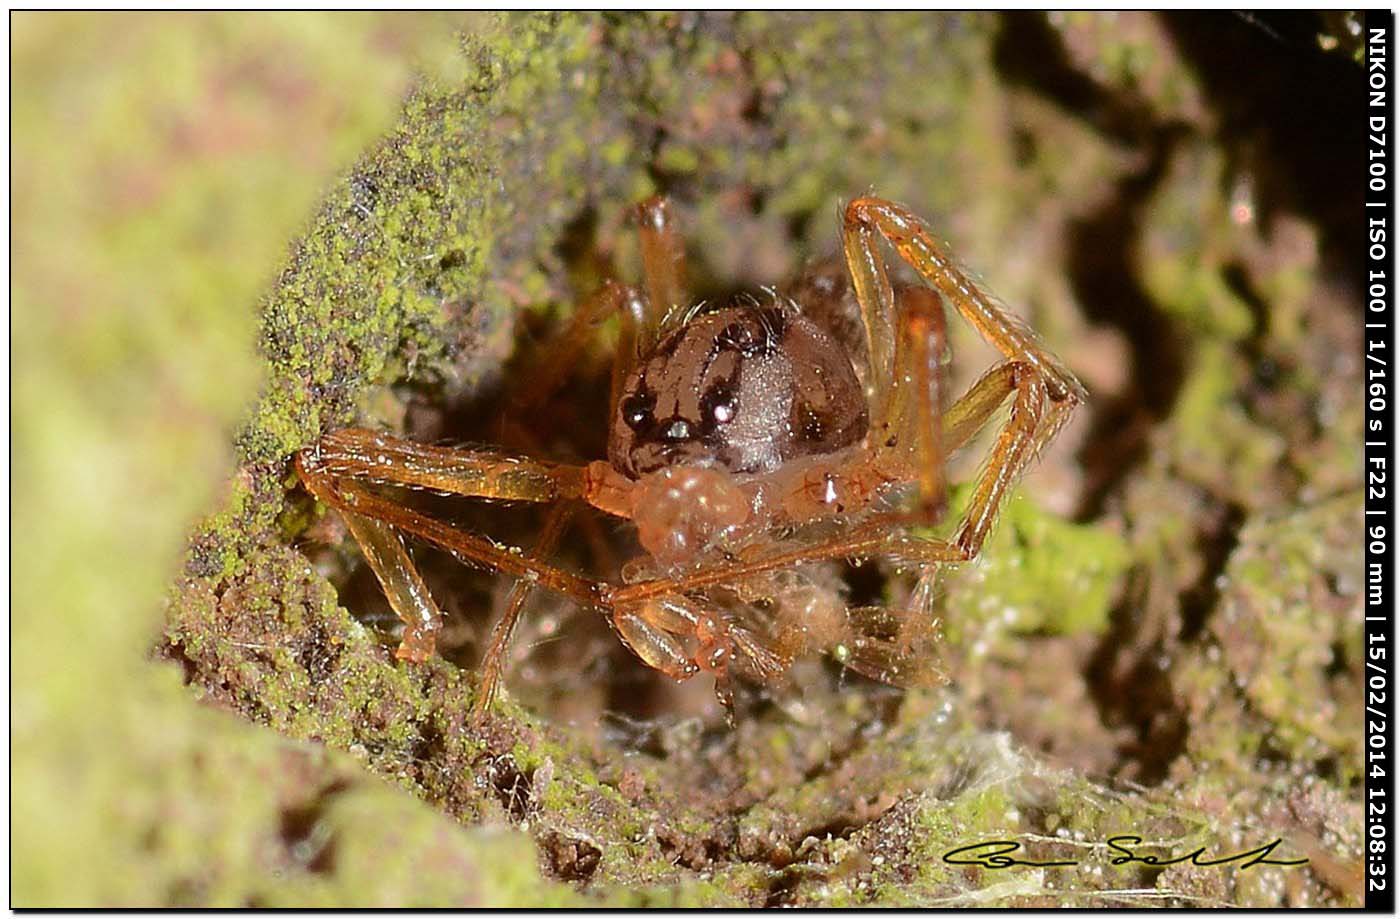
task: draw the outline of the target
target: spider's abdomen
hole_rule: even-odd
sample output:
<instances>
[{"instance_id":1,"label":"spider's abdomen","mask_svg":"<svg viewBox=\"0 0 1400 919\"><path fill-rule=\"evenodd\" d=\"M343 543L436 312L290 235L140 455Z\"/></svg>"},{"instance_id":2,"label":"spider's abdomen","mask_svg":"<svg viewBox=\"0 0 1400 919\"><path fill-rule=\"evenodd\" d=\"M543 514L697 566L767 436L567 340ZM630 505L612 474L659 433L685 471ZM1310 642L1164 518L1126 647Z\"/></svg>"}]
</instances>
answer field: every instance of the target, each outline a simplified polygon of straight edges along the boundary
<instances>
[{"instance_id":1,"label":"spider's abdomen","mask_svg":"<svg viewBox=\"0 0 1400 919\"><path fill-rule=\"evenodd\" d=\"M671 465L717 465L735 474L766 474L797 457L834 452L862 440L869 425L866 401L850 360L836 340L788 304L776 303L765 306L739 306L703 314L664 336L629 375L610 427L609 459L620 472L634 478Z\"/></svg>"}]
</instances>

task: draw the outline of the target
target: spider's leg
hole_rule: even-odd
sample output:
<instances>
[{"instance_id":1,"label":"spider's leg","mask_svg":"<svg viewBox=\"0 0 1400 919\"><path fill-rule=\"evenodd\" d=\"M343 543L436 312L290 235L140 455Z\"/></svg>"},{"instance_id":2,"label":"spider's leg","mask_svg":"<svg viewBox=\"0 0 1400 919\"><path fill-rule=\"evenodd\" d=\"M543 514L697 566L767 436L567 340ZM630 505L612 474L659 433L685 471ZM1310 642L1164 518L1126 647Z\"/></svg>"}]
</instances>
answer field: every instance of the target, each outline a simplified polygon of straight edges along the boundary
<instances>
[{"instance_id":1,"label":"spider's leg","mask_svg":"<svg viewBox=\"0 0 1400 919\"><path fill-rule=\"evenodd\" d=\"M1053 432L1063 421L1069 409L1057 407L1049 398L1047 382L1040 373L1020 361L1006 364L1014 394L1009 417L1000 432L975 487L955 540L971 558L978 553L993 524L1003 502L1041 444L1048 439L1047 431Z\"/></svg>"},{"instance_id":2,"label":"spider's leg","mask_svg":"<svg viewBox=\"0 0 1400 919\"><path fill-rule=\"evenodd\" d=\"M639 203L636 208L646 297L632 297L625 301L621 316L621 332L614 360L609 405L614 407L622 397L626 377L641 358L651 352L656 343L665 320L682 309L685 296L685 260L684 243L675 225L667 198L656 196Z\"/></svg>"},{"instance_id":3,"label":"spider's leg","mask_svg":"<svg viewBox=\"0 0 1400 919\"><path fill-rule=\"evenodd\" d=\"M1021 321L964 275L917 217L900 205L878 198L866 197L851 201L845 212L845 241L848 260L869 330L873 324L872 359L876 358L876 338L887 338L886 353L891 352L895 326L894 299L881 256L875 248L875 234L882 235L944 300L954 306L981 335L1008 358L1025 361L1045 377L1049 397L1056 402L1081 403L1086 395L1076 379ZM873 289L869 305L860 293L863 286Z\"/></svg>"},{"instance_id":4,"label":"spider's leg","mask_svg":"<svg viewBox=\"0 0 1400 919\"><path fill-rule=\"evenodd\" d=\"M677 636L659 627L643 613L616 610L611 616L610 620L624 644L646 665L665 674L678 682L687 680L700 671Z\"/></svg>"},{"instance_id":5,"label":"spider's leg","mask_svg":"<svg viewBox=\"0 0 1400 919\"><path fill-rule=\"evenodd\" d=\"M631 323L642 310L640 294L636 289L613 281L608 281L573 311L562 331L545 345L538 359L533 361L529 373L523 377L524 382L509 396L515 415L524 415L544 404L565 382L568 374L577 366L579 357L597 331L599 325L615 314L621 316L624 324Z\"/></svg>"},{"instance_id":6,"label":"spider's leg","mask_svg":"<svg viewBox=\"0 0 1400 919\"><path fill-rule=\"evenodd\" d=\"M965 561L969 556L960 546L942 539L913 537L890 527L888 520L877 519L871 524L825 539L747 560L717 564L676 576L647 579L623 586L606 586L602 587L604 604L614 608L628 608L654 598L685 593L737 582L770 571L808 562L842 558L868 558L885 555L905 564L920 565Z\"/></svg>"},{"instance_id":7,"label":"spider's leg","mask_svg":"<svg viewBox=\"0 0 1400 919\"><path fill-rule=\"evenodd\" d=\"M481 722L493 702L504 671L508 648L526 603L535 586L531 579L519 578L513 585L507 599L505 612L493 628L489 645L483 656L478 691L472 707L472 720ZM541 559L553 552L577 507L575 501L556 503L550 510L543 529L530 554L531 559Z\"/></svg>"},{"instance_id":8,"label":"spider's leg","mask_svg":"<svg viewBox=\"0 0 1400 919\"><path fill-rule=\"evenodd\" d=\"M436 639L442 625L442 614L413 563L398 533L388 523L352 511L344 507L337 507L380 584L387 600L406 628L396 655L400 659L423 663L436 651ZM334 506L335 479L305 467L302 456L298 456L296 465L299 476L308 490L323 503Z\"/></svg>"},{"instance_id":9,"label":"spider's leg","mask_svg":"<svg viewBox=\"0 0 1400 919\"><path fill-rule=\"evenodd\" d=\"M297 455L296 468L303 483L318 499L340 511L393 608L406 627L397 657L420 662L432 656L443 617L407 552L390 516L354 505L356 496L374 497L349 483L356 477L384 484L418 487L471 496L547 502L578 491L581 478L568 467L553 467L513 458L421 445L371 431L351 429L328 434L316 447Z\"/></svg>"},{"instance_id":10,"label":"spider's leg","mask_svg":"<svg viewBox=\"0 0 1400 919\"><path fill-rule=\"evenodd\" d=\"M695 597L714 587L733 585L799 564L833 558L887 556L900 563L930 571L941 563L966 560L963 549L945 540L910 537L886 520L877 520L852 532L805 545L790 543L760 557L704 567L677 577L662 577L604 590L606 603L615 610L614 623L641 659L680 680L706 669L716 675L716 691L726 708L732 703L727 680L731 660L764 682L780 678L795 655L818 649L844 652L842 660L864 674L897 685L914 685L937 673L928 663L929 651L938 639L937 622L929 617L874 609L848 609L838 597L835 610L817 608L816 621L799 617L796 633L781 628L774 632L763 622L746 617L743 605L722 617L695 615ZM796 599L800 615L812 612L812 606L778 588L777 600Z\"/></svg>"},{"instance_id":11,"label":"spider's leg","mask_svg":"<svg viewBox=\"0 0 1400 919\"><path fill-rule=\"evenodd\" d=\"M299 475L317 497L343 514L353 514L370 518L401 532L426 540L448 551L464 562L498 570L562 594L586 606L597 606L604 585L571 573L484 538L464 531L382 497L350 478L336 478L306 465L306 454L301 454L297 462Z\"/></svg>"},{"instance_id":12,"label":"spider's leg","mask_svg":"<svg viewBox=\"0 0 1400 919\"><path fill-rule=\"evenodd\" d=\"M647 664L681 682L703 671L715 677L715 693L732 725L734 700L731 682L734 664L761 680L774 680L784 673L791 662L791 655L714 608L705 600L675 592L651 596L635 604L613 606L612 622L625 643Z\"/></svg>"},{"instance_id":13,"label":"spider's leg","mask_svg":"<svg viewBox=\"0 0 1400 919\"><path fill-rule=\"evenodd\" d=\"M981 376L945 413L944 426L947 448L950 453L962 447L979 433L1010 394L1014 392L1016 380L1032 372L1031 366L1015 361L1007 361L994 366Z\"/></svg>"},{"instance_id":14,"label":"spider's leg","mask_svg":"<svg viewBox=\"0 0 1400 919\"><path fill-rule=\"evenodd\" d=\"M1007 361L990 368L948 411L944 419L949 452L959 449L980 432L1010 396L1014 395L1012 413L989 457L987 468L972 499L959 540L975 554L995 518L997 508L1018 473L1060 429L1072 413L1073 404L1046 399L1037 371L1023 361ZM1028 422L1027 415L1039 419Z\"/></svg>"},{"instance_id":15,"label":"spider's leg","mask_svg":"<svg viewBox=\"0 0 1400 919\"><path fill-rule=\"evenodd\" d=\"M405 625L402 639L396 653L398 659L420 662L426 661L435 653L437 636L441 629L443 616L413 563L397 532L386 523L353 512L342 512L342 516L368 562L392 608Z\"/></svg>"},{"instance_id":16,"label":"spider's leg","mask_svg":"<svg viewBox=\"0 0 1400 919\"><path fill-rule=\"evenodd\" d=\"M713 651L723 645L723 636L717 635L719 618L696 600L680 594L667 594L626 608L614 607L613 622L629 644L635 636L646 648L640 655L649 665L683 679L702 670L715 670L714 661L723 666L723 653L714 656ZM654 662L655 642L642 628L663 632L676 643L673 650L668 647L666 655ZM688 638L690 646L683 644Z\"/></svg>"},{"instance_id":17,"label":"spider's leg","mask_svg":"<svg viewBox=\"0 0 1400 919\"><path fill-rule=\"evenodd\" d=\"M370 430L350 428L327 434L316 446L298 455L297 465L304 481L354 479L380 484L416 488L467 497L534 502L547 502L582 495L584 481L581 467L547 463L491 451L463 449L422 444Z\"/></svg>"},{"instance_id":18,"label":"spider's leg","mask_svg":"<svg viewBox=\"0 0 1400 919\"><path fill-rule=\"evenodd\" d=\"M347 520L369 559L381 555L391 560L380 580L391 600L409 612L402 617L427 618L436 611L397 534L404 533L436 545L467 563L494 569L519 579L512 591L505 616L494 630L476 711L483 713L498 682L502 657L529 591L537 586L552 590L586 607L602 610L629 646L645 663L680 680L699 672L693 654L671 630L678 627L681 634L693 634L694 626L669 611L670 604L641 602L664 596L669 591L656 591L632 605L611 602L612 585L581 577L543 561L565 524L567 514L561 511L552 515L533 553L527 554L457 528L376 494L352 477L327 472L329 450L323 449L318 460L311 450L297 457L297 471L309 490ZM489 455L452 452L453 484L476 483L476 492L454 489L457 494L542 501L581 498L606 510L609 501L626 499L615 485L600 499L591 485L575 486L589 477L580 468L564 480L572 485L551 489L541 486L551 470L541 466L534 469L535 478L511 479L509 487L487 487L492 481ZM429 479L438 486L444 478L433 465L431 477L417 467L393 475L377 464L374 473L360 476L371 481L413 485ZM383 437L388 449L418 450L422 446ZM450 459L434 452L434 460ZM398 586L407 578L410 588Z\"/></svg>"},{"instance_id":19,"label":"spider's leg","mask_svg":"<svg viewBox=\"0 0 1400 919\"><path fill-rule=\"evenodd\" d=\"M686 285L686 262L684 241L676 226L669 201L660 195L641 202L636 209L639 226L644 282L647 293L647 315L638 330L638 348L644 354L654 345L660 329L666 320L688 307Z\"/></svg>"},{"instance_id":20,"label":"spider's leg","mask_svg":"<svg viewBox=\"0 0 1400 919\"><path fill-rule=\"evenodd\" d=\"M866 219L851 219L856 201L848 208L843 227L843 244L854 292L859 305L866 334L870 370L867 395L872 408L871 426L872 438L883 440L896 434L889 416L902 380L899 374L894 373L896 341L896 311L895 296L884 261L877 248L875 226Z\"/></svg>"},{"instance_id":21,"label":"spider's leg","mask_svg":"<svg viewBox=\"0 0 1400 919\"><path fill-rule=\"evenodd\" d=\"M639 357L652 350L665 318L685 307L685 247L671 214L668 200L657 195L638 204L637 209L646 298L634 288L610 280L576 308L563 332L548 346L547 359L539 362L537 370L511 399L519 410L541 405L558 387L600 322L617 313L621 319L622 331L613 370L611 405L617 402L622 382Z\"/></svg>"},{"instance_id":22,"label":"spider's leg","mask_svg":"<svg viewBox=\"0 0 1400 919\"><path fill-rule=\"evenodd\" d=\"M908 263L988 341L1011 360L1010 384L1016 393L1011 412L977 484L955 543L969 557L976 556L1007 494L1034 455L1059 431L1075 407L1086 399L1081 385L1059 360L1037 341L1034 334L962 273L917 218L905 208L880 198L855 199L847 208L845 222L847 254L871 335L872 360L877 359L876 343L894 327L894 297L882 259L874 244L876 233L885 238ZM896 373L888 384L891 404L900 404L900 389L908 383Z\"/></svg>"},{"instance_id":23,"label":"spider's leg","mask_svg":"<svg viewBox=\"0 0 1400 919\"><path fill-rule=\"evenodd\" d=\"M896 295L900 323L894 376L901 381L892 394L899 402L891 410L896 430L896 448L911 454L915 463L919 488L919 504L914 516L918 521L931 526L941 520L947 501L946 459L949 448L945 442L944 395L946 384L945 369L942 361L947 342L945 314L935 292L921 288L900 288Z\"/></svg>"}]
</instances>

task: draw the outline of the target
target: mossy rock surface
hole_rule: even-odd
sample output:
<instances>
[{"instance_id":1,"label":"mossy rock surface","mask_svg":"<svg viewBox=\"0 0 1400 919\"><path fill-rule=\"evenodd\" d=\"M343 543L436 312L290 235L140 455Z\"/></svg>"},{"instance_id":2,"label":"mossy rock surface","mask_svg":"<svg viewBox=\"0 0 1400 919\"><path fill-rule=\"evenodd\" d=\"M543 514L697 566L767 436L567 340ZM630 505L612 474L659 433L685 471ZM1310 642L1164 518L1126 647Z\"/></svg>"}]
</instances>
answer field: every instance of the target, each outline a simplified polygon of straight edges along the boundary
<instances>
[{"instance_id":1,"label":"mossy rock surface","mask_svg":"<svg viewBox=\"0 0 1400 919\"><path fill-rule=\"evenodd\" d=\"M15 660L15 905L1078 905L1356 905L1360 890L1360 585L1348 566L1359 552L1358 280L1336 254L1343 219L1312 192L1313 148L1270 160L1253 141L1280 129L1242 117L1267 103L1216 78L1214 21L1148 15L667 15L101 17L18 14L16 144L16 533ZM685 226L697 297L780 283L837 252L840 202L872 189L920 212L1089 384L1094 403L1026 478L979 562L945 573L940 589L945 687L903 692L861 681L818 659L797 666L790 687L744 693L731 730L701 685L675 690L644 671L589 614L536 600L493 717L471 724L475 660L498 597L489 578L425 551L419 561L450 616L443 656L419 665L394 660L394 623L345 534L297 488L288 459L331 428L361 422L431 439L485 429L551 329L606 276L638 276L627 205L649 193L669 194ZM1126 833L1154 853L1245 850L1275 839L1300 868L1113 865L1103 842ZM542 450L598 456L600 401L583 381L535 422ZM989 838L1020 841L1029 859L1079 864L994 871L943 860L949 849ZM1347 53L1318 51L1305 61L1343 99L1362 73ZM873 564L841 572L853 590L894 597L904 576ZM953 339L958 381L970 382L990 357L961 326ZM76 181L46 202L39 151L59 148ZM1285 64L1245 21L1229 33L1273 75ZM607 329L576 378L603 380ZM495 526L523 540L536 522L527 516ZM112 65L86 53L108 42Z\"/></svg>"}]
</instances>

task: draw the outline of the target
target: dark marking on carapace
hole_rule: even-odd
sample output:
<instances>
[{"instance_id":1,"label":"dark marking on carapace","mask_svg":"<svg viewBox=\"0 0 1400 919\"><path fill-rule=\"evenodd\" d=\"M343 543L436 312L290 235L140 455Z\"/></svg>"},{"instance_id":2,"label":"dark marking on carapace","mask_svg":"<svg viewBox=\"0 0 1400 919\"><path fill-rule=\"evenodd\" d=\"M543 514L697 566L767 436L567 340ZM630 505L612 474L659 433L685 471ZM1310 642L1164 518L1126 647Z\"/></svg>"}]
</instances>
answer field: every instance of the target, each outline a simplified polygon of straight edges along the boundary
<instances>
[{"instance_id":1,"label":"dark marking on carapace","mask_svg":"<svg viewBox=\"0 0 1400 919\"><path fill-rule=\"evenodd\" d=\"M869 427L865 398L849 358L833 337L800 313L796 305L779 300L766 305L743 304L699 314L666 335L629 375L610 430L609 459L619 471L633 478L675 464L718 465L738 474L768 474L793 457L834 452L861 440ZM639 410L644 402L650 411L647 417Z\"/></svg>"}]
</instances>

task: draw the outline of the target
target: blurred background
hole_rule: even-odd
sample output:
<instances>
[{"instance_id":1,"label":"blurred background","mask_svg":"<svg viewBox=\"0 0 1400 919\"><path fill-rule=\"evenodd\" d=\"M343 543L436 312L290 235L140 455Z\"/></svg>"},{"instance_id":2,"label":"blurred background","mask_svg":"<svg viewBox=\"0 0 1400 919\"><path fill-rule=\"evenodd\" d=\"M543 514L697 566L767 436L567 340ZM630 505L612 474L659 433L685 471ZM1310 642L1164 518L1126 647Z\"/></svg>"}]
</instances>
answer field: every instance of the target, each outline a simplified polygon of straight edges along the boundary
<instances>
[{"instance_id":1,"label":"blurred background","mask_svg":"<svg viewBox=\"0 0 1400 919\"><path fill-rule=\"evenodd\" d=\"M327 184L393 123L418 67L453 50L462 19L363 15L16 13L12 28L12 353L13 495L12 740L13 744L13 905L129 905L181 901L174 878L132 869L176 848L157 837L226 833L233 805L182 783L180 762L192 754L192 716L175 675L147 663L160 626L163 593L178 568L187 530L233 470L232 433L259 389L255 341L258 307ZM187 809L182 827L168 809L176 799Z\"/></svg>"},{"instance_id":2,"label":"blurred background","mask_svg":"<svg viewBox=\"0 0 1400 919\"><path fill-rule=\"evenodd\" d=\"M1360 20L1342 14L1240 15L583 16L17 13L12 15L12 906L649 904L1356 905L1359 894L1359 400ZM459 431L570 305L607 275L636 276L624 206L646 193L669 193L687 228L701 294L782 281L835 251L840 202L872 188L923 213L1086 381L1094 404L1043 460L981 563L947 580L948 689L907 696L843 682L827 664L802 672L796 701L760 699L729 733L703 689L675 694L631 665L605 631L541 609L515 660L516 702L484 733L462 724L491 589L425 554L425 567L453 610L458 652L419 671L392 663L392 622L376 615L353 551L290 487L285 459L325 428L363 418L427 438ZM981 894L987 876L946 871L937 844L996 833L1049 835L1064 827L1088 840L1119 832L1232 844L1284 837L1309 869L1241 874L1185 868L1103 878L1082 873ZM557 451L590 449L585 401L556 408ZM986 354L959 340L960 373L976 374ZM577 644L551 643L542 629L584 629Z\"/></svg>"}]
</instances>

